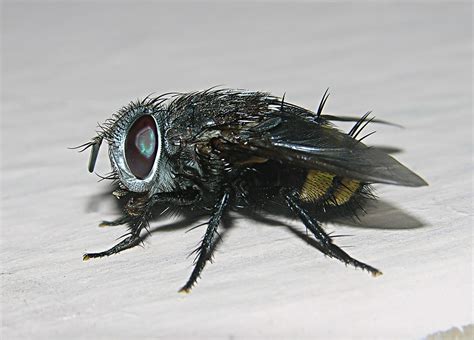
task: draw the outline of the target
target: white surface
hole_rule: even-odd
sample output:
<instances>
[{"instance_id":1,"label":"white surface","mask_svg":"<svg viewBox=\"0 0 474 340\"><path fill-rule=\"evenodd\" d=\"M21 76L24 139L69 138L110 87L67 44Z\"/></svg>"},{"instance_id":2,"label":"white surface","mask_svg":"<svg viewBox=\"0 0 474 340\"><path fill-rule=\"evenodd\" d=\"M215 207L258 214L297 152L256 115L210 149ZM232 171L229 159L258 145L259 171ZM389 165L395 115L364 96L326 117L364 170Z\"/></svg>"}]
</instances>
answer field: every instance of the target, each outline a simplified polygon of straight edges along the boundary
<instances>
[{"instance_id":1,"label":"white surface","mask_svg":"<svg viewBox=\"0 0 474 340\"><path fill-rule=\"evenodd\" d=\"M299 337L318 338L420 338L434 332L472 323L472 106L471 87L472 37L471 3L366 4L219 4L91 3L2 3L2 227L1 232L2 338L62 338L215 337L222 338ZM377 187L382 207L363 220L363 226L327 225L327 230L354 236L337 239L355 257L381 269L385 274L377 279L324 257L282 225L267 225L239 218L217 251L214 264L207 266L196 288L187 297L175 293L190 275L192 260L186 257L204 233L202 228L184 234L187 228L154 232L142 248L138 247L109 258L82 262L82 253L108 248L125 230L121 228L97 229L98 221L118 216L113 197L106 195L108 185L87 172L88 155L66 150L93 137L96 122L101 122L128 101L155 92L199 90L216 84L271 92L303 106L315 108L326 86L332 89L326 111L339 114L360 114L372 109L377 117L405 125L406 130L376 125L378 132L367 142L404 148L405 152L396 156L431 183L427 188ZM99 173L108 171L106 152L100 154ZM304 232L298 221L283 221ZM153 228L167 223L154 221Z\"/></svg>"}]
</instances>

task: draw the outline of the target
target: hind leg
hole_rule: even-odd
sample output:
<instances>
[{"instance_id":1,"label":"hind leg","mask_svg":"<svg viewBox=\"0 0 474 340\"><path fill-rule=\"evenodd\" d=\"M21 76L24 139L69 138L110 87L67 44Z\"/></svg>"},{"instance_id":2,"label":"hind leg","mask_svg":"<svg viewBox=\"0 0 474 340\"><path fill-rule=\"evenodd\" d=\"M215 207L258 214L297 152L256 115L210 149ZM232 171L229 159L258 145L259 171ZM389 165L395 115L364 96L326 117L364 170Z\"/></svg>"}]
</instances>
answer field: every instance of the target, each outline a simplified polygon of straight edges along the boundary
<instances>
[{"instance_id":1,"label":"hind leg","mask_svg":"<svg viewBox=\"0 0 474 340\"><path fill-rule=\"evenodd\" d=\"M313 234L318 244L318 249L327 256L335 258L345 263L367 271L374 276L378 276L382 274L378 269L359 261L353 258L339 247L333 243L332 239L323 229L318 221L308 214L308 213L302 206L296 193L286 193L284 197L290 209L297 214L308 230L309 229Z\"/></svg>"}]
</instances>

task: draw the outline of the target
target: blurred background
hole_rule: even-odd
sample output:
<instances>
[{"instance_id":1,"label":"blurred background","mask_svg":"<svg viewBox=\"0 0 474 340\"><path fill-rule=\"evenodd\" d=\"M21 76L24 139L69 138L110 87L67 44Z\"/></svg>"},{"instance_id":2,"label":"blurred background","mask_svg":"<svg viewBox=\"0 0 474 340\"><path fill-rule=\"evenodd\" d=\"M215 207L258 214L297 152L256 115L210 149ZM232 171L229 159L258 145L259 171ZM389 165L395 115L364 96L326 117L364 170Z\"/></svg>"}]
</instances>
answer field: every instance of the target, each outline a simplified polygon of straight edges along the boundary
<instances>
[{"instance_id":1,"label":"blurred background","mask_svg":"<svg viewBox=\"0 0 474 340\"><path fill-rule=\"evenodd\" d=\"M464 2L258 2L58 1L2 1L1 6L1 295L1 338L45 338L82 337L95 338L182 337L263 338L422 338L441 331L472 332L472 203L472 3ZM189 296L176 293L192 269L192 259L186 257L203 235L203 228L190 231L160 228L170 221L157 219L153 224L156 232L140 247L106 259L82 262L81 254L110 247L125 228L98 229L96 224L119 214L108 184L87 172L88 155L66 149L87 142L95 133L96 126L128 102L152 93L198 91L215 85L270 92L298 105L315 110L326 87L332 91L325 112L340 115L360 115L371 109L378 118L401 124L405 129L373 125L377 132L366 143L404 149L396 157L431 183L427 188L376 187L382 201L359 223L326 224L326 230L352 236L337 240L356 258L382 269L385 275L376 279L325 257L291 232L286 224L305 232L297 221L287 220L280 225L266 225L239 216L217 251L214 264L207 266L201 281ZM101 175L110 170L105 148L100 154L97 170ZM466 326L463 331L451 329Z\"/></svg>"}]
</instances>

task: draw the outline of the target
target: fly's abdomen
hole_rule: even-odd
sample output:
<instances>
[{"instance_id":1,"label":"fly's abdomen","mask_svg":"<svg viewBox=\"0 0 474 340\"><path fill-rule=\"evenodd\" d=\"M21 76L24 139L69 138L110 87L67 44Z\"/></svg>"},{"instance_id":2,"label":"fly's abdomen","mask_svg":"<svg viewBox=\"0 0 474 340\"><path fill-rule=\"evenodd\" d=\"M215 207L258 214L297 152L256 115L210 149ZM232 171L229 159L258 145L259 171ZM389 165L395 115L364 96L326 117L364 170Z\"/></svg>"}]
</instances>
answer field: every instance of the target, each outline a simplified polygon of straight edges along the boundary
<instances>
[{"instance_id":1,"label":"fly's abdomen","mask_svg":"<svg viewBox=\"0 0 474 340\"><path fill-rule=\"evenodd\" d=\"M304 182L300 191L300 199L305 202L316 202L324 200L328 193L332 187L333 180L335 176L329 173L315 170L309 170L306 176L306 180Z\"/></svg>"},{"instance_id":2,"label":"fly's abdomen","mask_svg":"<svg viewBox=\"0 0 474 340\"><path fill-rule=\"evenodd\" d=\"M317 170L309 170L300 191L300 199L305 202L314 203L325 205L336 206L344 205L348 202L359 192L363 185L362 183L356 180L346 178L338 176L325 172Z\"/></svg>"}]
</instances>

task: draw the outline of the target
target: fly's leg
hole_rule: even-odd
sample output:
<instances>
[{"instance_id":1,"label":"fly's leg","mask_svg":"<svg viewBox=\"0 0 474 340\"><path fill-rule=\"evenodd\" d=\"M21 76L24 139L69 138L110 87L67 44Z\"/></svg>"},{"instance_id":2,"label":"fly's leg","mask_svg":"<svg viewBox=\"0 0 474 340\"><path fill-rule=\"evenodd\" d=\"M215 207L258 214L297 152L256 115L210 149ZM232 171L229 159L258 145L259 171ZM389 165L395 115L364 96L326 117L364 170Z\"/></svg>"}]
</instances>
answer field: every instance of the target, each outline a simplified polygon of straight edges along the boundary
<instances>
[{"instance_id":1,"label":"fly's leg","mask_svg":"<svg viewBox=\"0 0 474 340\"><path fill-rule=\"evenodd\" d=\"M147 220L150 214L150 209L152 206L150 199L145 195L130 198L124 209L124 216L116 221L120 222L124 221L128 223L129 231L126 238L108 250L96 253L87 253L83 255L83 261L87 260L91 258L96 258L108 256L118 253L126 249L129 249L141 243L140 232L149 225Z\"/></svg>"},{"instance_id":2,"label":"fly's leg","mask_svg":"<svg viewBox=\"0 0 474 340\"><path fill-rule=\"evenodd\" d=\"M331 237L327 234L316 220L308 214L308 213L301 205L296 193L286 193L285 198L290 209L297 214L307 228L312 232L316 239L318 249L327 256L335 258L345 263L367 271L374 276L378 276L382 274L378 269L359 261L353 258L339 247L333 243Z\"/></svg>"},{"instance_id":3,"label":"fly's leg","mask_svg":"<svg viewBox=\"0 0 474 340\"><path fill-rule=\"evenodd\" d=\"M190 205L196 202L200 197L198 192L194 190L185 190L187 191L171 192L166 192L154 194L150 199L150 200L147 204L151 206L157 203L169 203L182 206L186 205ZM116 219L112 221L103 221L98 225L101 227L122 225L130 222L131 220L130 216L127 213L127 208L123 216Z\"/></svg>"},{"instance_id":4,"label":"fly's leg","mask_svg":"<svg viewBox=\"0 0 474 340\"><path fill-rule=\"evenodd\" d=\"M130 236L129 236L111 248L105 251L97 253L87 253L83 255L83 260L86 261L90 259L91 258L96 258L108 256L121 252L123 250L131 248L139 244L140 242L140 237L137 237L134 235Z\"/></svg>"},{"instance_id":5,"label":"fly's leg","mask_svg":"<svg viewBox=\"0 0 474 340\"><path fill-rule=\"evenodd\" d=\"M141 239L140 234L142 230L147 228L148 224L148 219L151 215L150 211L154 204L159 203L172 203L180 205L186 205L191 204L197 200L200 196L199 192L195 190L185 190L187 191L157 193L150 197L145 196L132 198L130 199L125 207L125 213L123 217L111 222L106 222L106 225L115 225L128 223L129 227L129 231L128 236L116 245L105 251L96 253L87 253L83 255L83 260L87 260L91 258L96 258L108 256L118 253L126 249L129 249L141 243Z\"/></svg>"},{"instance_id":6,"label":"fly's leg","mask_svg":"<svg viewBox=\"0 0 474 340\"><path fill-rule=\"evenodd\" d=\"M117 244L109 249L105 251L96 253L87 253L83 255L83 260L85 261L91 258L96 258L108 256L118 253L124 250L129 249L141 243L140 233L142 229L146 227L148 223L147 220L146 215L144 215L133 219L129 226L130 231L127 237ZM129 220L130 218L128 215L127 217Z\"/></svg>"},{"instance_id":7,"label":"fly's leg","mask_svg":"<svg viewBox=\"0 0 474 340\"><path fill-rule=\"evenodd\" d=\"M180 206L186 206L191 205L195 203L201 199L201 194L198 190L190 189L186 190L174 192L166 192L158 193L153 195L150 200L150 204L153 205L157 203L167 203Z\"/></svg>"},{"instance_id":8,"label":"fly's leg","mask_svg":"<svg viewBox=\"0 0 474 340\"><path fill-rule=\"evenodd\" d=\"M217 229L221 219L229 200L229 193L226 191L219 201L215 206L206 231L201 244L195 251L197 254L194 264L194 268L187 282L179 291L180 292L189 293L196 282L205 266L206 262L211 259L213 251L218 239L218 234Z\"/></svg>"},{"instance_id":9,"label":"fly's leg","mask_svg":"<svg viewBox=\"0 0 474 340\"><path fill-rule=\"evenodd\" d=\"M130 217L128 215L124 215L124 216L118 218L112 221L102 221L99 225L99 227L116 226L125 224L129 222L130 221Z\"/></svg>"}]
</instances>

